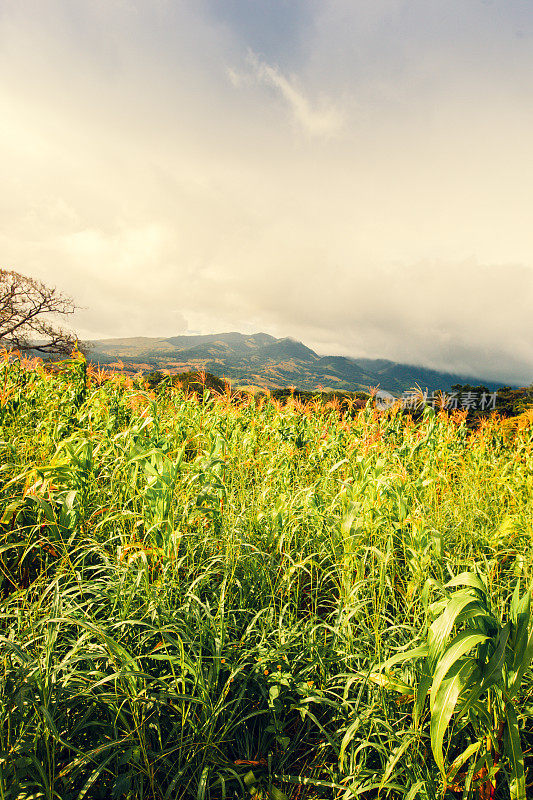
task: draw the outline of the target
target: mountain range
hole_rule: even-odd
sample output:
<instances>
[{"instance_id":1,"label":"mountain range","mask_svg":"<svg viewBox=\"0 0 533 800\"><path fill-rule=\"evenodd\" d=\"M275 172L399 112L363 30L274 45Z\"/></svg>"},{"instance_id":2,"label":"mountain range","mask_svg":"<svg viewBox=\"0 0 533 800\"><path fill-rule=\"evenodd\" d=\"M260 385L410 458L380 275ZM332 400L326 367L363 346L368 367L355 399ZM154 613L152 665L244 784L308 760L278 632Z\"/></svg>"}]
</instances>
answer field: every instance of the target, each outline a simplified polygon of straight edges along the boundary
<instances>
[{"instance_id":1,"label":"mountain range","mask_svg":"<svg viewBox=\"0 0 533 800\"><path fill-rule=\"evenodd\" d=\"M125 372L167 370L172 374L196 370L203 370L225 378L236 386L252 386L270 388L293 386L303 390L367 390L374 386L397 395L417 385L430 391L448 390L455 384L483 385L492 391L500 387L502 383L381 359L351 358L343 356L321 356L301 342L290 338L277 338L265 333L247 335L235 332L204 335L184 335L167 338L153 338L143 337L106 339L89 342L89 360L113 368L122 362Z\"/></svg>"}]
</instances>

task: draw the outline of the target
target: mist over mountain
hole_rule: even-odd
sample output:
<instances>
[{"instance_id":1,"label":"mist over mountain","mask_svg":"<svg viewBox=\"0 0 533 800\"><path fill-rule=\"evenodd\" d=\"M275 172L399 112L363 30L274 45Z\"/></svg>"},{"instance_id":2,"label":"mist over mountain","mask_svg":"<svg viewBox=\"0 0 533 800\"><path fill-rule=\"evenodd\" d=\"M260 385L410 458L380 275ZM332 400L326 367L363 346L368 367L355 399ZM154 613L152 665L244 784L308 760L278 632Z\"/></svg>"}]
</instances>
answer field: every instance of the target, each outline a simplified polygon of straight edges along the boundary
<instances>
[{"instance_id":1,"label":"mist over mountain","mask_svg":"<svg viewBox=\"0 0 533 800\"><path fill-rule=\"evenodd\" d=\"M417 385L430 391L449 390L456 383L476 385L482 384L493 391L506 383L485 379L481 376L462 375L438 371L420 366L404 364L384 359L359 359L342 356L321 356L301 342L291 338L277 338L265 333L247 335L235 332L217 334L176 336L168 338L135 337L98 340L90 343L90 358L92 362L110 366L121 360L127 372L167 370L172 374L192 370L204 370L225 378L235 385L251 385L268 388L293 386L304 390L367 390L375 386L397 395Z\"/></svg>"}]
</instances>

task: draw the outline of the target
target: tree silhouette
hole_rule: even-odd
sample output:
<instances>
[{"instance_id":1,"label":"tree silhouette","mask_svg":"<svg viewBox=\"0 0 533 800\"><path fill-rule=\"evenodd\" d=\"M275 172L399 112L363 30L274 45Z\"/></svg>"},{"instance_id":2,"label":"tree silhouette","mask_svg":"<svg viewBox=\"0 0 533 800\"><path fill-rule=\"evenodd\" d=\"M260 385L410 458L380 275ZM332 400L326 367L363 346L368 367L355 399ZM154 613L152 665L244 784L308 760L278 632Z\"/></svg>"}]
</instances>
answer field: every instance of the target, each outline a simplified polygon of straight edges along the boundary
<instances>
[{"instance_id":1,"label":"tree silhouette","mask_svg":"<svg viewBox=\"0 0 533 800\"><path fill-rule=\"evenodd\" d=\"M45 354L70 354L78 344L76 335L57 325L53 320L54 316L72 314L76 309L73 300L39 281L10 270L0 269L0 344L8 349L24 351L30 350Z\"/></svg>"}]
</instances>

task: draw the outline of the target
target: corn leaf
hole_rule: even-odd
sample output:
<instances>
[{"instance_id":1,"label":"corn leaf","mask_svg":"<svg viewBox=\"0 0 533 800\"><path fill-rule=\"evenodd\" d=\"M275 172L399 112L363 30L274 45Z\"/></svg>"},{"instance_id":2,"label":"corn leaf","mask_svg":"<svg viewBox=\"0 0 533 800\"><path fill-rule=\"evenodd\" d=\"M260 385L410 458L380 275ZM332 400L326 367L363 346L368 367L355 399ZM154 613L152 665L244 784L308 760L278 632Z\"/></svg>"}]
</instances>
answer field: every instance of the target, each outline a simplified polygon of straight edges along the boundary
<instances>
[{"instance_id":1,"label":"corn leaf","mask_svg":"<svg viewBox=\"0 0 533 800\"><path fill-rule=\"evenodd\" d=\"M509 700L505 704L506 727L504 739L506 753L509 759L511 774L511 778L509 787L510 791L511 800L526 800L526 794L524 760L520 740L520 734L517 715L513 703Z\"/></svg>"},{"instance_id":2,"label":"corn leaf","mask_svg":"<svg viewBox=\"0 0 533 800\"><path fill-rule=\"evenodd\" d=\"M476 667L475 659L469 659L464 662L455 664L450 671L450 677L442 682L438 693L435 699L432 713L430 727L431 745L435 760L443 776L445 775L443 747L443 741L446 730L454 713L460 695Z\"/></svg>"}]
</instances>

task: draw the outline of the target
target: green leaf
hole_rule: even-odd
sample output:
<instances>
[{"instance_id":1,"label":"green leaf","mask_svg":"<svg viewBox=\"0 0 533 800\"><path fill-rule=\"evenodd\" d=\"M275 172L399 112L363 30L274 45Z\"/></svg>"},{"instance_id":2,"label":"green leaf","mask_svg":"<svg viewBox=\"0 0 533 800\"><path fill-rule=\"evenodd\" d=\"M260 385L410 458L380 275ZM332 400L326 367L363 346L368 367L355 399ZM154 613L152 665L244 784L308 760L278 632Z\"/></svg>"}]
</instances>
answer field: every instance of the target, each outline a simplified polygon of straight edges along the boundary
<instances>
[{"instance_id":1,"label":"green leaf","mask_svg":"<svg viewBox=\"0 0 533 800\"><path fill-rule=\"evenodd\" d=\"M420 780L414 785L410 789L408 793L403 800L415 800L415 797L419 794L420 790L424 787L424 781Z\"/></svg>"},{"instance_id":2,"label":"green leaf","mask_svg":"<svg viewBox=\"0 0 533 800\"><path fill-rule=\"evenodd\" d=\"M257 782L257 780L253 772L253 771L250 770L244 777L243 779L245 786L249 789L254 786Z\"/></svg>"},{"instance_id":3,"label":"green leaf","mask_svg":"<svg viewBox=\"0 0 533 800\"><path fill-rule=\"evenodd\" d=\"M459 586L467 586L479 590L485 597L487 594L487 589L485 584L477 574L470 572L463 572L451 579L445 586L445 588L449 588Z\"/></svg>"},{"instance_id":4,"label":"green leaf","mask_svg":"<svg viewBox=\"0 0 533 800\"><path fill-rule=\"evenodd\" d=\"M431 746L437 764L443 776L445 776L443 748L444 735L453 714L460 695L476 667L475 659L469 659L461 663L457 663L452 667L450 677L443 681L434 702L430 725Z\"/></svg>"},{"instance_id":5,"label":"green leaf","mask_svg":"<svg viewBox=\"0 0 533 800\"><path fill-rule=\"evenodd\" d=\"M92 770L83 786L77 795L76 800L83 800L89 790L99 777L103 771L107 769L107 765L116 755L113 753Z\"/></svg>"},{"instance_id":6,"label":"green leaf","mask_svg":"<svg viewBox=\"0 0 533 800\"><path fill-rule=\"evenodd\" d=\"M519 689L524 674L531 662L533 657L533 630L530 635L520 662L519 664L516 655L513 661L513 666L509 674L509 681L508 690L510 695L514 696Z\"/></svg>"},{"instance_id":7,"label":"green leaf","mask_svg":"<svg viewBox=\"0 0 533 800\"><path fill-rule=\"evenodd\" d=\"M488 639L489 637L482 633L473 631L465 631L458 634L452 641L439 661L437 667L431 687L430 704L431 711L432 709L441 684L451 667L475 646Z\"/></svg>"},{"instance_id":8,"label":"green leaf","mask_svg":"<svg viewBox=\"0 0 533 800\"><path fill-rule=\"evenodd\" d=\"M368 676L368 680L384 688L403 694L413 694L413 688L406 683L400 680L387 675L384 675L380 673L372 673Z\"/></svg>"},{"instance_id":9,"label":"green leaf","mask_svg":"<svg viewBox=\"0 0 533 800\"><path fill-rule=\"evenodd\" d=\"M515 614L511 618L516 627L516 631L514 639L514 648L519 657L522 656L526 646L529 625L531 617L531 597L529 592L526 592L520 600L516 608Z\"/></svg>"},{"instance_id":10,"label":"green leaf","mask_svg":"<svg viewBox=\"0 0 533 800\"><path fill-rule=\"evenodd\" d=\"M510 615L513 626L512 646L513 654L512 664L509 670L509 690L518 690L524 673L528 667L533 656L533 634L528 638L529 627L531 616L531 597L529 592L525 593L522 598L518 601L518 592L519 584L517 584L513 596Z\"/></svg>"},{"instance_id":11,"label":"green leaf","mask_svg":"<svg viewBox=\"0 0 533 800\"><path fill-rule=\"evenodd\" d=\"M426 644L404 652L399 653L385 661L381 666L382 671L388 670L392 666L399 663L417 658L421 658L428 655L428 646Z\"/></svg>"},{"instance_id":12,"label":"green leaf","mask_svg":"<svg viewBox=\"0 0 533 800\"><path fill-rule=\"evenodd\" d=\"M505 705L506 725L504 740L506 753L510 763L511 772L509 785L511 800L526 800L526 793L524 763L523 754L521 746L518 720L514 706L512 702L508 700Z\"/></svg>"},{"instance_id":13,"label":"green leaf","mask_svg":"<svg viewBox=\"0 0 533 800\"><path fill-rule=\"evenodd\" d=\"M379 786L378 793L382 790L389 779L395 766L413 741L413 737L407 737L396 749L391 755L388 762Z\"/></svg>"},{"instance_id":14,"label":"green leaf","mask_svg":"<svg viewBox=\"0 0 533 800\"><path fill-rule=\"evenodd\" d=\"M501 669L505 659L505 653L507 642L509 636L511 623L509 621L500 629L498 645L493 655L482 671L478 670L479 674L479 678L474 682L471 690L465 698L457 712L462 715L467 712L485 691L492 685L501 679Z\"/></svg>"},{"instance_id":15,"label":"green leaf","mask_svg":"<svg viewBox=\"0 0 533 800\"><path fill-rule=\"evenodd\" d=\"M197 791L197 800L204 800L206 791L208 777L209 775L209 766L205 765L202 771Z\"/></svg>"},{"instance_id":16,"label":"green leaf","mask_svg":"<svg viewBox=\"0 0 533 800\"><path fill-rule=\"evenodd\" d=\"M459 615L468 609L471 610L476 607L483 611L481 604L470 593L464 592L458 592L450 598L443 612L431 625L428 633L429 657L430 666L433 666L439 658Z\"/></svg>"},{"instance_id":17,"label":"green leaf","mask_svg":"<svg viewBox=\"0 0 533 800\"><path fill-rule=\"evenodd\" d=\"M427 660L425 663L425 668L419 680L415 697L415 702L413 712L413 718L415 727L417 728L422 714L426 698L432 683L433 677L429 672L427 668Z\"/></svg>"},{"instance_id":18,"label":"green leaf","mask_svg":"<svg viewBox=\"0 0 533 800\"><path fill-rule=\"evenodd\" d=\"M271 798L271 800L288 800L288 798L286 794L285 794L280 790L273 786L272 786L269 793Z\"/></svg>"},{"instance_id":19,"label":"green leaf","mask_svg":"<svg viewBox=\"0 0 533 800\"><path fill-rule=\"evenodd\" d=\"M515 626L517 622L518 612L518 608L520 600L520 594L519 596L520 588L520 580L518 580L514 589L510 606L510 618Z\"/></svg>"},{"instance_id":20,"label":"green leaf","mask_svg":"<svg viewBox=\"0 0 533 800\"><path fill-rule=\"evenodd\" d=\"M452 763L447 774L447 779L450 783L454 778L458 771L468 759L478 751L482 744L482 740L470 744Z\"/></svg>"},{"instance_id":21,"label":"green leaf","mask_svg":"<svg viewBox=\"0 0 533 800\"><path fill-rule=\"evenodd\" d=\"M15 515L18 510L25 505L25 499L18 499L7 506L0 520L0 524L8 524Z\"/></svg>"},{"instance_id":22,"label":"green leaf","mask_svg":"<svg viewBox=\"0 0 533 800\"><path fill-rule=\"evenodd\" d=\"M348 745L361 725L361 721L358 717L348 728L345 733L342 740L339 755L339 763L342 769L344 765L345 752Z\"/></svg>"}]
</instances>

